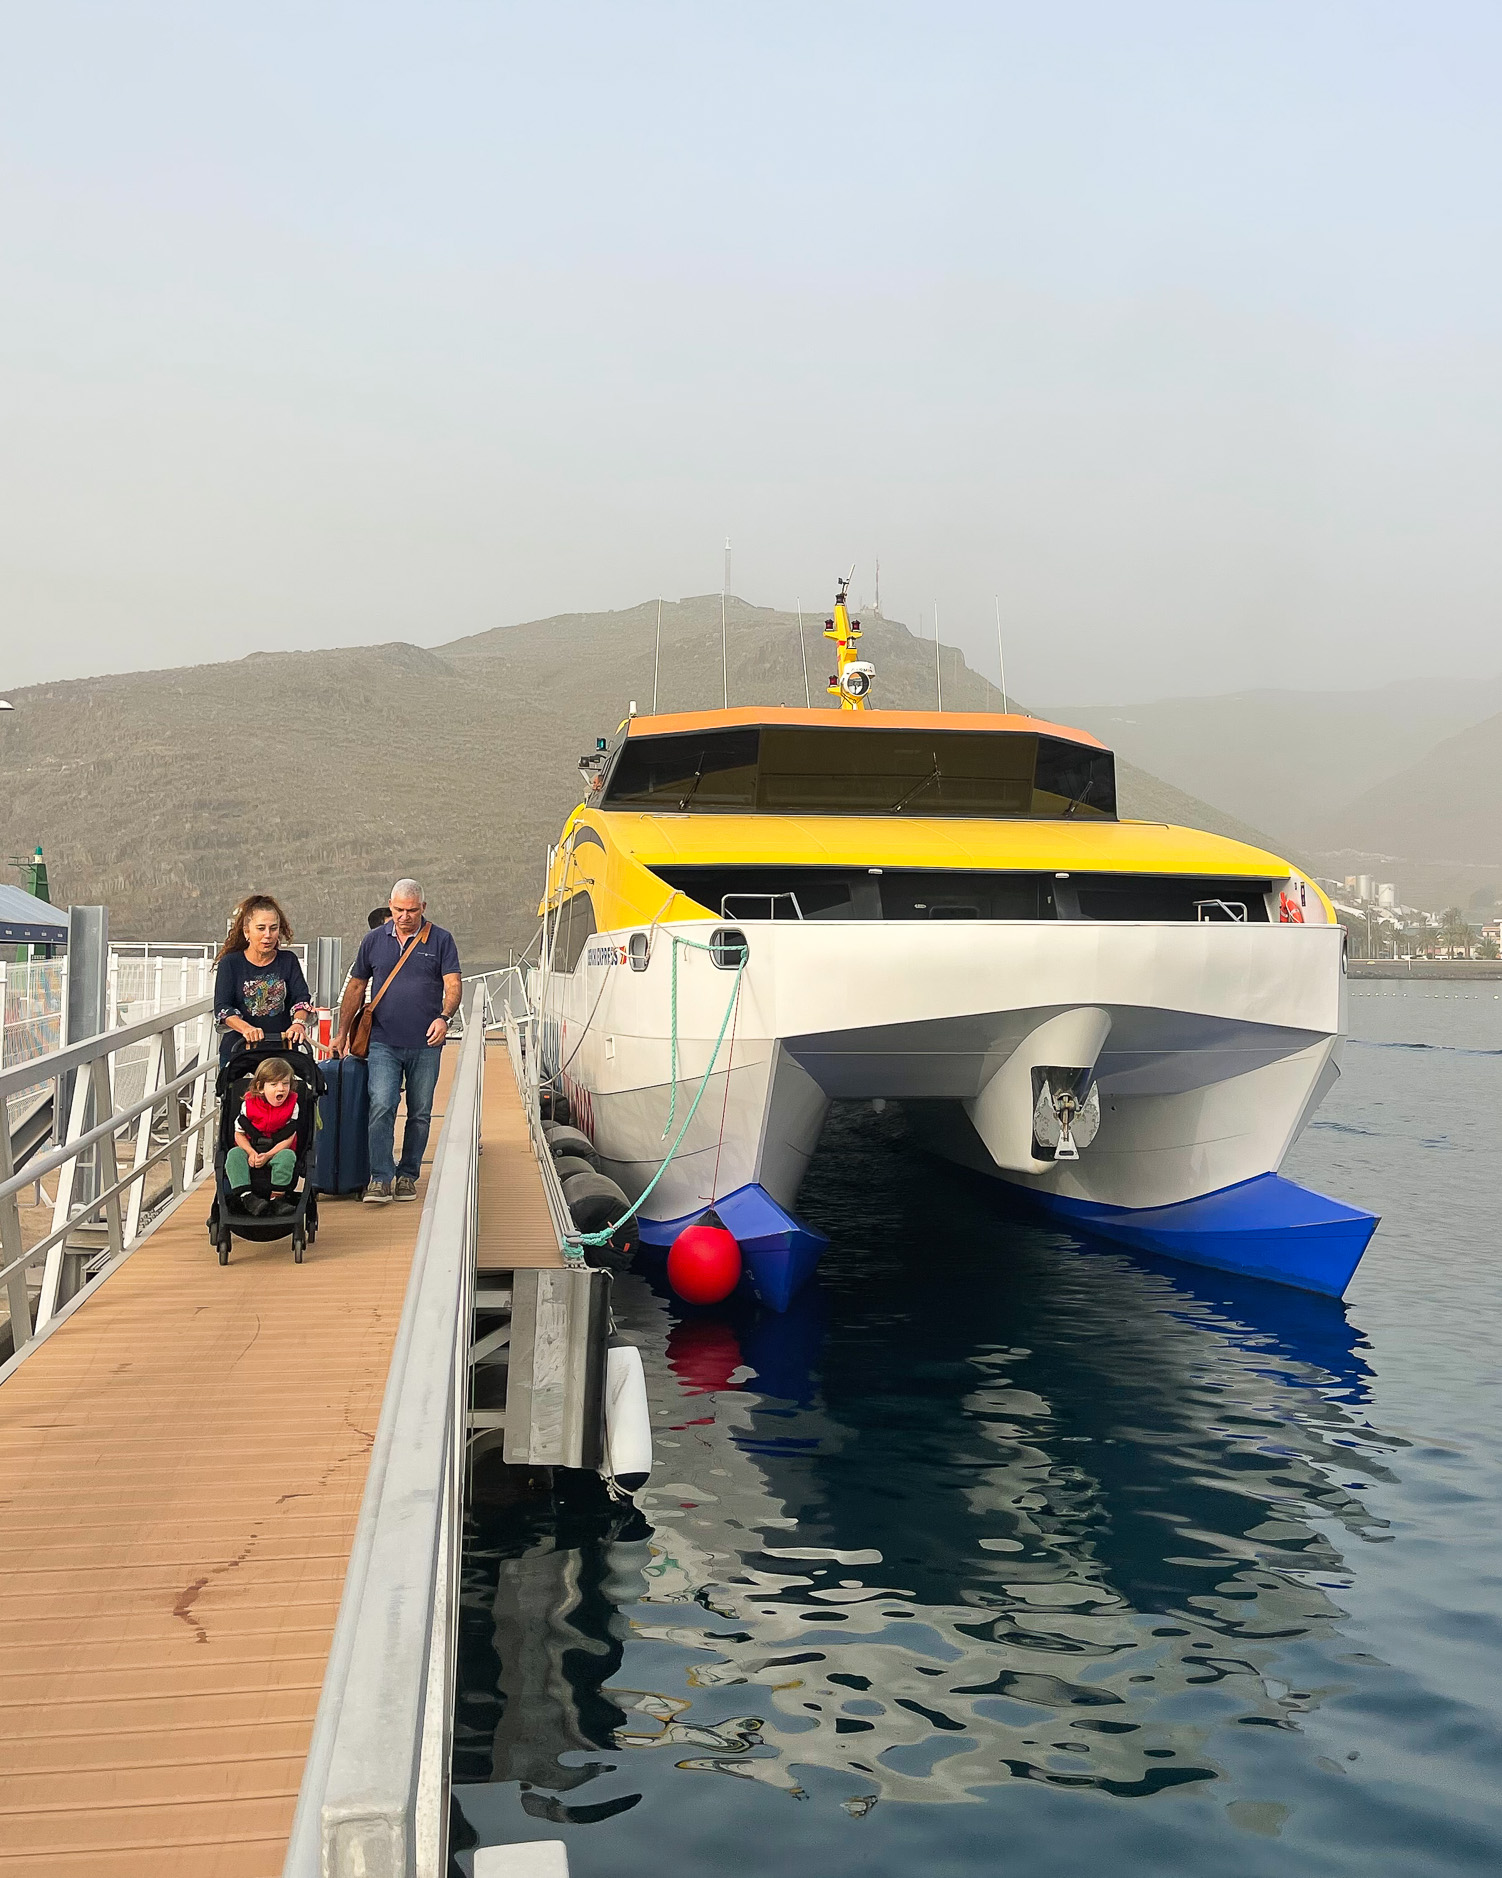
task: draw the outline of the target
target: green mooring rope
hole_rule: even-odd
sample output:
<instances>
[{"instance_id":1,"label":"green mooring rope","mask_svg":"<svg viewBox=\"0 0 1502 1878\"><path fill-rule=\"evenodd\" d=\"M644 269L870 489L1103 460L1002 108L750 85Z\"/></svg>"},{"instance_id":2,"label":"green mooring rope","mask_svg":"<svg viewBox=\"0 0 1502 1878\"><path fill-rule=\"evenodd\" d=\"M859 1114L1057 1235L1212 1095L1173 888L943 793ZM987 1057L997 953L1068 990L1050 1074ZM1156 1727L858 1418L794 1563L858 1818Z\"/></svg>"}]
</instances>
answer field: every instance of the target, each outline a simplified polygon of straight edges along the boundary
<instances>
[{"instance_id":1,"label":"green mooring rope","mask_svg":"<svg viewBox=\"0 0 1502 1878\"><path fill-rule=\"evenodd\" d=\"M608 1244L623 1224L634 1216L657 1185L676 1153L693 1120L714 1071L719 1052L739 996L742 977L748 961L748 951L743 950L740 962L735 969L735 979L710 1060L687 1115L665 1158L637 1200L607 1229L587 1234L570 1234L565 1239L566 1250L576 1250ZM714 953L715 947L674 935L669 935L672 944L670 1002L671 1026L670 1109L663 1133L664 1139L672 1128L676 1113L678 1050L678 956L680 948Z\"/></svg>"}]
</instances>

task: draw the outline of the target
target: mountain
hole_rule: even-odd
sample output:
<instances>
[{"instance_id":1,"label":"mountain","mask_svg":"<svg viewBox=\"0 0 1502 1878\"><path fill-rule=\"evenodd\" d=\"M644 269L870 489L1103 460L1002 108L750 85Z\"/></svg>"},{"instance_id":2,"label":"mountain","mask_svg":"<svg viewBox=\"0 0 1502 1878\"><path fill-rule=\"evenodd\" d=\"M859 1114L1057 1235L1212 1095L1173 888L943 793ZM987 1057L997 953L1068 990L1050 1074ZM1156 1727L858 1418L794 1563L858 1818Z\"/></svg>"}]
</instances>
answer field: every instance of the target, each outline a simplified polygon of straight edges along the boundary
<instances>
[{"instance_id":1,"label":"mountain","mask_svg":"<svg viewBox=\"0 0 1502 1878\"><path fill-rule=\"evenodd\" d=\"M1330 873L1367 872L1396 880L1408 902L1437 907L1456 902L1479 914L1502 902L1502 829L1497 806L1502 800L1502 717L1499 713L1439 742L1409 767L1373 785L1321 822L1316 832L1319 855Z\"/></svg>"},{"instance_id":2,"label":"mountain","mask_svg":"<svg viewBox=\"0 0 1502 1878\"><path fill-rule=\"evenodd\" d=\"M1334 819L1350 804L1416 765L1427 749L1502 709L1502 675L1476 681L1432 679L1343 692L1251 691L1216 697L1174 698L1130 706L1060 707L1063 719L1090 730L1126 757L1228 813L1283 830L1284 839L1306 847L1328 848Z\"/></svg>"},{"instance_id":3,"label":"mountain","mask_svg":"<svg viewBox=\"0 0 1502 1878\"><path fill-rule=\"evenodd\" d=\"M494 630L429 649L401 643L299 653L256 653L238 660L40 685L10 693L16 709L0 719L0 797L7 805L8 858L44 844L56 901L108 904L116 936L213 940L239 896L252 889L276 893L301 939L342 932L349 946L400 874L421 879L434 917L457 932L467 969L497 962L530 939L545 850L580 793L576 759L622 720L631 701L652 708L657 602L622 611L567 615ZM805 702L796 616L728 599L728 689L733 703ZM720 596L664 602L657 694L662 711L718 704L722 695ZM877 667L877 696L890 706L928 707L935 698L934 648L899 623L868 617L862 646ZM1123 762L1119 769L1122 811L1278 845L1156 776ZM940 652L946 709L997 709L1000 695L949 646ZM832 662L820 615L804 619L809 693L821 705Z\"/></svg>"}]
</instances>

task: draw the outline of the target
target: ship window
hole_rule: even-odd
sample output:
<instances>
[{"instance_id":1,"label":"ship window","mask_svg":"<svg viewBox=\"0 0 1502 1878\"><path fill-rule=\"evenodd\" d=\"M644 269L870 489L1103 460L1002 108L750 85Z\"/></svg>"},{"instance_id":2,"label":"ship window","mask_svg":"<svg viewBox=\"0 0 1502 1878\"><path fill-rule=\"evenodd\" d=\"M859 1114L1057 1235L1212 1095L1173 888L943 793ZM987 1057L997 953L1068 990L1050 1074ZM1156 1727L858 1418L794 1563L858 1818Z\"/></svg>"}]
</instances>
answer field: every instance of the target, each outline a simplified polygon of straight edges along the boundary
<instances>
[{"instance_id":1,"label":"ship window","mask_svg":"<svg viewBox=\"0 0 1502 1878\"><path fill-rule=\"evenodd\" d=\"M773 724L765 726L626 738L605 785L604 806L673 812L816 813L935 817L1115 817L1114 758L1109 751L1038 733Z\"/></svg>"},{"instance_id":2,"label":"ship window","mask_svg":"<svg viewBox=\"0 0 1502 1878\"><path fill-rule=\"evenodd\" d=\"M815 810L924 816L959 814L1022 815L1029 813L1037 739L1033 735L873 730L837 731L797 727L773 727L764 731L760 767L759 806L768 811Z\"/></svg>"},{"instance_id":3,"label":"ship window","mask_svg":"<svg viewBox=\"0 0 1502 1878\"><path fill-rule=\"evenodd\" d=\"M710 940L710 957L713 964L721 969L734 970L746 964L749 958L749 949L744 933L734 928L721 927L714 930Z\"/></svg>"},{"instance_id":4,"label":"ship window","mask_svg":"<svg viewBox=\"0 0 1502 1878\"><path fill-rule=\"evenodd\" d=\"M1076 818L1116 817L1114 760L1110 752L1045 736L1039 738L1033 793L1033 816L1067 815Z\"/></svg>"},{"instance_id":5,"label":"ship window","mask_svg":"<svg viewBox=\"0 0 1502 1878\"><path fill-rule=\"evenodd\" d=\"M648 808L662 811L755 809L759 732L755 728L627 739L610 777L605 799L606 806Z\"/></svg>"},{"instance_id":6,"label":"ship window","mask_svg":"<svg viewBox=\"0 0 1502 1878\"><path fill-rule=\"evenodd\" d=\"M572 895L555 913L556 926L552 949L553 970L571 975L576 969L588 940L597 930L591 896L586 890Z\"/></svg>"},{"instance_id":7,"label":"ship window","mask_svg":"<svg viewBox=\"0 0 1502 1878\"><path fill-rule=\"evenodd\" d=\"M1262 881L1207 879L1203 877L1076 875L1073 883L1078 889L1079 916L1087 920L1166 921L1214 919L1239 923L1264 923L1268 921Z\"/></svg>"}]
</instances>

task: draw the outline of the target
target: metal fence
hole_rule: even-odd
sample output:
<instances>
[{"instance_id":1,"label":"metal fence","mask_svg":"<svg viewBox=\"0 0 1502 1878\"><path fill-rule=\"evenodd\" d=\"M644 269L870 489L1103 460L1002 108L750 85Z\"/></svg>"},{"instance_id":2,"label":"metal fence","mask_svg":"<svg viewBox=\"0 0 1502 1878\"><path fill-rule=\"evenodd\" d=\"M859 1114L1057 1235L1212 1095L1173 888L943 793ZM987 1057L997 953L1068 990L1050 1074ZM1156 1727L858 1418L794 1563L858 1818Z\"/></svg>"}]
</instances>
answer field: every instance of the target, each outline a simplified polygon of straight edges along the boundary
<instances>
[{"instance_id":1,"label":"metal fence","mask_svg":"<svg viewBox=\"0 0 1502 1878\"><path fill-rule=\"evenodd\" d=\"M484 987L476 984L469 1001L465 1030L425 1204L343 1595L284 1868L288 1878L441 1878L447 1863L447 1818L458 1619L458 1587L478 1219L478 1163L486 1008Z\"/></svg>"},{"instance_id":2,"label":"metal fence","mask_svg":"<svg viewBox=\"0 0 1502 1878\"><path fill-rule=\"evenodd\" d=\"M170 1179L161 1199L185 1196L212 1153L203 1147L203 1133L218 1116L212 1083L217 1066L212 1034L212 999L204 997L0 1071L0 1113L8 1112L12 1096L50 1085L63 1139L52 1151L36 1154L19 1174L14 1167L10 1126L0 1127L0 1285L6 1297L14 1349L18 1354L64 1305L65 1254L79 1229L101 1222L105 1237L92 1262L108 1263L133 1247L145 1225L147 1174L166 1161ZM56 1175L50 1230L26 1246L20 1216L20 1194L31 1185L44 1197L43 1181ZM121 1100L117 1061L140 1056L140 1093ZM35 1318L31 1314L28 1279L41 1266L41 1283Z\"/></svg>"},{"instance_id":3,"label":"metal fence","mask_svg":"<svg viewBox=\"0 0 1502 1878\"><path fill-rule=\"evenodd\" d=\"M183 1006L212 993L214 968L212 947L159 949L128 943L111 946L106 983L106 1026L110 1031L136 1024L174 1006ZM39 1059L62 1047L69 963L66 958L16 963L0 962L0 1072ZM111 1060L112 1103L120 1106L143 1095L150 1048L144 1043L131 1050L115 1053ZM31 1100L47 1088L44 1079L14 1088L5 1109L12 1127L18 1123ZM179 1036L180 1059L189 1040Z\"/></svg>"}]
</instances>

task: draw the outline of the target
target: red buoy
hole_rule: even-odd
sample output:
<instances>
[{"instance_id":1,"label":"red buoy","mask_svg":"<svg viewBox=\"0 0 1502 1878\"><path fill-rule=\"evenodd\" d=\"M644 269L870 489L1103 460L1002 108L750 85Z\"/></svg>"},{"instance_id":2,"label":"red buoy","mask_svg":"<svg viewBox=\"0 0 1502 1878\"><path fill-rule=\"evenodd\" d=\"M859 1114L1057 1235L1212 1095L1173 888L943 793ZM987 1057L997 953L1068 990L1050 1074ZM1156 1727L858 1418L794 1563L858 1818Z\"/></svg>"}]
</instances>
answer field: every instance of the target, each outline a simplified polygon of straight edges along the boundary
<instances>
[{"instance_id":1,"label":"red buoy","mask_svg":"<svg viewBox=\"0 0 1502 1878\"><path fill-rule=\"evenodd\" d=\"M732 1234L722 1227L694 1224L684 1229L673 1242L667 1261L668 1280L675 1293L687 1303L704 1305L718 1303L730 1295L739 1281L742 1263L739 1245Z\"/></svg>"}]
</instances>

